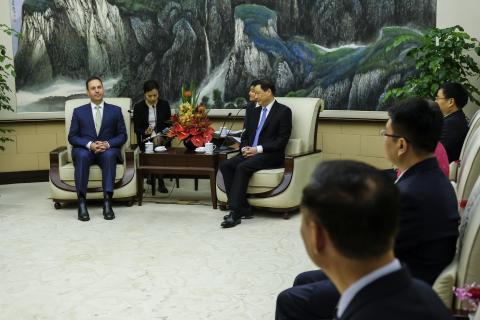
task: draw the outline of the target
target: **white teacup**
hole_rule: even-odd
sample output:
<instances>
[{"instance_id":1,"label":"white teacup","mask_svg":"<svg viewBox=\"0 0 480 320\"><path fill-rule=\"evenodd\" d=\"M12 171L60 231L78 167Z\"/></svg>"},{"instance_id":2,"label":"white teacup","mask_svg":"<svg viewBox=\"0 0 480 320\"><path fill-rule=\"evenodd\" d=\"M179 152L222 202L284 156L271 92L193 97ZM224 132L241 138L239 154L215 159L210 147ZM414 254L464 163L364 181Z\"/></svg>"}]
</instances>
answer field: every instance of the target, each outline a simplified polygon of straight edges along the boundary
<instances>
[{"instance_id":1,"label":"white teacup","mask_svg":"<svg viewBox=\"0 0 480 320\"><path fill-rule=\"evenodd\" d=\"M154 144L151 142L146 142L145 145L145 153L153 153L154 151Z\"/></svg>"},{"instance_id":2,"label":"white teacup","mask_svg":"<svg viewBox=\"0 0 480 320\"><path fill-rule=\"evenodd\" d=\"M209 154L213 154L213 150L214 151L216 147L217 146L210 142L206 143L205 144L205 153Z\"/></svg>"}]
</instances>

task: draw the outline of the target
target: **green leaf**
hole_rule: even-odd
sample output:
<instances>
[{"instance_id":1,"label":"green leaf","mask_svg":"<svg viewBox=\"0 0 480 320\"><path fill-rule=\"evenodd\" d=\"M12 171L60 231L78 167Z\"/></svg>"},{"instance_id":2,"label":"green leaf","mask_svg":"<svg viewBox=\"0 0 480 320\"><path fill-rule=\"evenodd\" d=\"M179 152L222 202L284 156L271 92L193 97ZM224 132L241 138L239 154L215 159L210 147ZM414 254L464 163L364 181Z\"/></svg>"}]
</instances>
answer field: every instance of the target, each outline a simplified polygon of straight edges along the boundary
<instances>
[{"instance_id":1,"label":"green leaf","mask_svg":"<svg viewBox=\"0 0 480 320\"><path fill-rule=\"evenodd\" d=\"M472 57L472 53L480 57L480 44L478 40L471 37L460 25L442 29L434 28L427 30L420 40L420 45L412 49L407 53L406 57L414 60L417 73L409 78L405 83L403 87L389 90L384 96L384 100L386 100L413 95L433 98L440 85L448 81L458 82L464 85L464 86L471 96L472 93L478 94L479 89L469 83L469 79L474 78L478 78L480 73L480 67ZM399 36L390 47L385 48L386 51L400 45L407 40L404 36ZM475 103L479 103L478 98L471 98Z\"/></svg>"}]
</instances>

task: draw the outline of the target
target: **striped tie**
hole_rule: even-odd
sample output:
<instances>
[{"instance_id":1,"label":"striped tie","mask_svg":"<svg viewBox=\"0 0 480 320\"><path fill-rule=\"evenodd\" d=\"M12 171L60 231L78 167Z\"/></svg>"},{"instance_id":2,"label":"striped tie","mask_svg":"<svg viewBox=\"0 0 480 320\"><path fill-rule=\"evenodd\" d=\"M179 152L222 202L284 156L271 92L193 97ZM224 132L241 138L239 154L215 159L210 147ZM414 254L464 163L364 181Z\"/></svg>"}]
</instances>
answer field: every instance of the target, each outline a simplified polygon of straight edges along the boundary
<instances>
[{"instance_id":1,"label":"striped tie","mask_svg":"<svg viewBox=\"0 0 480 320\"><path fill-rule=\"evenodd\" d=\"M95 106L96 111L95 118L95 126L97 135L98 135L100 130L102 118L100 110L101 107L99 106Z\"/></svg>"}]
</instances>

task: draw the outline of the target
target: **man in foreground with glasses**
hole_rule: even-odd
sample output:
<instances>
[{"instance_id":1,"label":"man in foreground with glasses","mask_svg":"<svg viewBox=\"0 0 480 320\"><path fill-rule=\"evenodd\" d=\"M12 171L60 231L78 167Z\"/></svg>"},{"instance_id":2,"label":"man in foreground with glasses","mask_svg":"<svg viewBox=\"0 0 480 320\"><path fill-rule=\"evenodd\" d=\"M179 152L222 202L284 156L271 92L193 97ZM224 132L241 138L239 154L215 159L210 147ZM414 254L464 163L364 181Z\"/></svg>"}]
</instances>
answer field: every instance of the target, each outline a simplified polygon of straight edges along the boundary
<instances>
[{"instance_id":1,"label":"man in foreground with glasses","mask_svg":"<svg viewBox=\"0 0 480 320\"><path fill-rule=\"evenodd\" d=\"M359 162L342 160L322 163L313 174L310 184L303 190L301 234L308 254L313 262L321 268L341 293L335 317L346 320L395 319L453 319L447 309L429 286L421 281L413 279L405 266L401 265L394 255L394 244L400 210L399 193L392 180L379 170Z\"/></svg>"},{"instance_id":2,"label":"man in foreground with glasses","mask_svg":"<svg viewBox=\"0 0 480 320\"><path fill-rule=\"evenodd\" d=\"M406 265L413 276L432 285L439 274L453 259L455 252L459 219L456 195L447 177L442 173L434 156L434 151L441 134L443 118L439 108L424 99L412 98L398 103L389 110L389 116L384 133L384 146L387 157L402 173L395 182L400 192L400 205L399 228L394 247L395 256ZM276 319L317 319L332 317L339 295L332 283L323 272L318 270L303 273L296 277L293 287L282 292L277 299Z\"/></svg>"}]
</instances>

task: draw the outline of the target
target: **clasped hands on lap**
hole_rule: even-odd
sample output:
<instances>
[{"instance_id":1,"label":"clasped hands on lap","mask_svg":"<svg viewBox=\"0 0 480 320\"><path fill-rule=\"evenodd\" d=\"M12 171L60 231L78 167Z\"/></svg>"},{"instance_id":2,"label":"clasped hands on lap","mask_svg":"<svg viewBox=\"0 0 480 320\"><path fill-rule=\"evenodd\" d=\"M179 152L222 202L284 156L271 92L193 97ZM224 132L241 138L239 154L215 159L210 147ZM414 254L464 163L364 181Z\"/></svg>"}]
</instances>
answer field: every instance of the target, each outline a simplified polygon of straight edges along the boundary
<instances>
[{"instance_id":1,"label":"clasped hands on lap","mask_svg":"<svg viewBox=\"0 0 480 320\"><path fill-rule=\"evenodd\" d=\"M244 158L248 158L253 156L259 153L256 147L252 147L246 146L248 147L243 147L241 150L242 155Z\"/></svg>"},{"instance_id":2,"label":"clasped hands on lap","mask_svg":"<svg viewBox=\"0 0 480 320\"><path fill-rule=\"evenodd\" d=\"M96 154L105 152L106 150L110 148L110 146L107 141L93 141L90 145L90 150L94 153Z\"/></svg>"}]
</instances>

